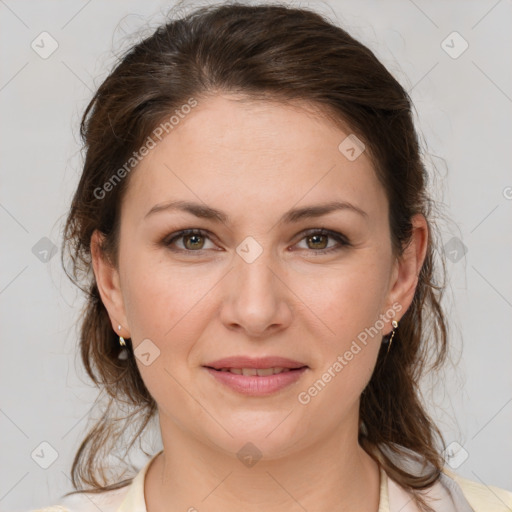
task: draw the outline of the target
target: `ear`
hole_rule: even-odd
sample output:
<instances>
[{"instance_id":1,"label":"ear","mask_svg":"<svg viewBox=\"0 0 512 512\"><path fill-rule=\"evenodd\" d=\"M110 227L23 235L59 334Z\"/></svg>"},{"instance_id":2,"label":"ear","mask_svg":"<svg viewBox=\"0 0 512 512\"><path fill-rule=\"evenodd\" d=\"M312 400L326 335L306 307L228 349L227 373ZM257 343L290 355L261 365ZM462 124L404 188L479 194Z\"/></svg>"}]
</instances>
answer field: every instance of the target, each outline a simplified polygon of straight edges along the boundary
<instances>
[{"instance_id":1,"label":"ear","mask_svg":"<svg viewBox=\"0 0 512 512\"><path fill-rule=\"evenodd\" d=\"M416 214L411 220L413 228L410 242L404 250L401 256L396 259L394 266L390 283L390 289L388 297L389 306L396 303L401 306L401 313L397 315L396 320L403 316L411 304L417 287L420 272L426 255L428 239L428 225L424 216L420 214Z\"/></svg>"},{"instance_id":2,"label":"ear","mask_svg":"<svg viewBox=\"0 0 512 512\"><path fill-rule=\"evenodd\" d=\"M118 335L128 338L130 337L129 330L120 283L119 272L101 250L101 244L105 236L96 229L92 234L90 248L92 259L93 268L99 292L103 303L108 312L113 329ZM122 329L117 329L120 324Z\"/></svg>"}]
</instances>

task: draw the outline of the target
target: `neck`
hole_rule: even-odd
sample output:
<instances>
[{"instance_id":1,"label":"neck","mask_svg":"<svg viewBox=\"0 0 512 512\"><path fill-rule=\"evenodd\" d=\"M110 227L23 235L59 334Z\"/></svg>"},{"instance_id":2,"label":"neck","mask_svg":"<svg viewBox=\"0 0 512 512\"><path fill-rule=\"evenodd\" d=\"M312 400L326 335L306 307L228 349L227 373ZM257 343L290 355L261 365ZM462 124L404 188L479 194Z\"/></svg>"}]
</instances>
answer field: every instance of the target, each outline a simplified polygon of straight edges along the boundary
<instances>
[{"instance_id":1,"label":"neck","mask_svg":"<svg viewBox=\"0 0 512 512\"><path fill-rule=\"evenodd\" d=\"M148 469L144 487L147 512L163 512L207 510L211 512L224 512L239 511L242 503L245 512L275 512L285 510L313 510L377 512L379 505L380 477L379 466L357 443L357 428L353 433L343 430L304 449L282 457L269 460L262 458L253 465L242 463L235 455L226 453L211 445L205 445L179 428L170 419L160 416L161 427L164 450L153 462Z\"/></svg>"}]
</instances>

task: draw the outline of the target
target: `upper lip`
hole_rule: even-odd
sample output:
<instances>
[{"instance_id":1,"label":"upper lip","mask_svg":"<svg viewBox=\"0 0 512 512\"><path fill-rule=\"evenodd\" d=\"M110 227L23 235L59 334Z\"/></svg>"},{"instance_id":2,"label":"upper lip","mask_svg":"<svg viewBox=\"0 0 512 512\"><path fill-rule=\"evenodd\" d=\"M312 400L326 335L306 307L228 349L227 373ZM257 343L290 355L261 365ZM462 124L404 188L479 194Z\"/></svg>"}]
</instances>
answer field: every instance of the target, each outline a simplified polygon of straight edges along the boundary
<instances>
[{"instance_id":1,"label":"upper lip","mask_svg":"<svg viewBox=\"0 0 512 512\"><path fill-rule=\"evenodd\" d=\"M281 367L282 368L301 368L307 366L304 363L286 358L275 356L270 356L258 358L255 358L247 356L233 356L213 361L206 364L204 366L216 369L229 368L235 368L239 369L250 368L260 369Z\"/></svg>"}]
</instances>

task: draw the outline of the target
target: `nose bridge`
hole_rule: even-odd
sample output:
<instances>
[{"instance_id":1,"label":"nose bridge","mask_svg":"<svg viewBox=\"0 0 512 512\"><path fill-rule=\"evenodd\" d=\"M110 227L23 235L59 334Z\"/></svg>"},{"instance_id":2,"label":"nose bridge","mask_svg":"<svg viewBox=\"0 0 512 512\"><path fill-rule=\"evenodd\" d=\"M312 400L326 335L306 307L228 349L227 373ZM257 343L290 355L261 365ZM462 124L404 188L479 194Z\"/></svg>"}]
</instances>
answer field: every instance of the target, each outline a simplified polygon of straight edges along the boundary
<instances>
[{"instance_id":1,"label":"nose bridge","mask_svg":"<svg viewBox=\"0 0 512 512\"><path fill-rule=\"evenodd\" d=\"M285 302L285 287L278 277L278 264L270 247L264 246L253 238L248 236L236 249L235 266L231 274L229 287L231 291L224 309L224 320L230 324L237 324L253 335L261 333L273 324L282 324L286 320L282 313L287 310Z\"/></svg>"},{"instance_id":2,"label":"nose bridge","mask_svg":"<svg viewBox=\"0 0 512 512\"><path fill-rule=\"evenodd\" d=\"M275 294L275 271L276 263L273 257L273 252L268 241L266 246L252 237L248 237L236 248L237 258L235 272L235 278L240 286L239 292L253 294L255 299L261 299L260 295L264 295L267 300L272 300Z\"/></svg>"}]
</instances>

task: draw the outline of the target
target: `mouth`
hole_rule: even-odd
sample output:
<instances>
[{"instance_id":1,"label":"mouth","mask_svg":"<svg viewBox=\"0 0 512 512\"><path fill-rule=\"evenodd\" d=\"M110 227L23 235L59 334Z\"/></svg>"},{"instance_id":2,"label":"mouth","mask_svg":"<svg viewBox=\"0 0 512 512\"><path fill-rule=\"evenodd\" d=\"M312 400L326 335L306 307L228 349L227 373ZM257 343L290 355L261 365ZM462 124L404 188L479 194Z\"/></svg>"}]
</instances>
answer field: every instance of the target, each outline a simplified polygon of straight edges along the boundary
<instances>
[{"instance_id":1,"label":"mouth","mask_svg":"<svg viewBox=\"0 0 512 512\"><path fill-rule=\"evenodd\" d=\"M309 366L297 361L279 357L269 357L256 359L242 356L221 359L203 366L213 378L215 382L239 394L254 396L268 396L296 383L309 368Z\"/></svg>"},{"instance_id":2,"label":"mouth","mask_svg":"<svg viewBox=\"0 0 512 512\"><path fill-rule=\"evenodd\" d=\"M242 356L233 356L227 357L206 363L204 367L222 371L228 371L239 374L246 375L258 375L263 376L309 367L303 362L279 356L254 357L241 355Z\"/></svg>"},{"instance_id":3,"label":"mouth","mask_svg":"<svg viewBox=\"0 0 512 512\"><path fill-rule=\"evenodd\" d=\"M239 375L248 376L255 376L264 377L288 372L292 372L308 368L306 365L300 367L294 368L275 367L265 368L235 368L231 367L217 368L206 366L205 367L218 372L227 372Z\"/></svg>"}]
</instances>

